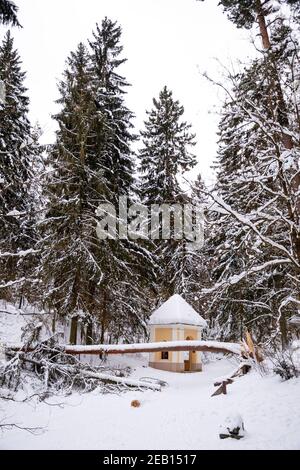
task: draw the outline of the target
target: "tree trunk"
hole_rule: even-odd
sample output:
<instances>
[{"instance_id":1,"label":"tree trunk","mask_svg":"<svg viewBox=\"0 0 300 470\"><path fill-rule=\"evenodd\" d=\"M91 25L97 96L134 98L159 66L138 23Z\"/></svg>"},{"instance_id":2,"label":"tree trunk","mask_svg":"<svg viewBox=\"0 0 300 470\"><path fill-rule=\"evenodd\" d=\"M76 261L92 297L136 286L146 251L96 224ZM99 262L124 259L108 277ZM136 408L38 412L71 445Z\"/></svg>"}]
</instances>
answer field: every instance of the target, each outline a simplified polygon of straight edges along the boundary
<instances>
[{"instance_id":1,"label":"tree trunk","mask_svg":"<svg viewBox=\"0 0 300 470\"><path fill-rule=\"evenodd\" d=\"M102 315L100 320L101 326L101 332L100 341L103 345L105 341L105 337L107 318L107 298L106 289L104 286L103 295L103 302L101 311Z\"/></svg>"},{"instance_id":2,"label":"tree trunk","mask_svg":"<svg viewBox=\"0 0 300 470\"><path fill-rule=\"evenodd\" d=\"M56 313L53 314L52 325L52 333L55 334L56 328Z\"/></svg>"},{"instance_id":3,"label":"tree trunk","mask_svg":"<svg viewBox=\"0 0 300 470\"><path fill-rule=\"evenodd\" d=\"M283 350L286 349L286 348L288 344L287 329L287 325L286 318L284 312L281 312L279 323L281 335L281 339L282 347Z\"/></svg>"},{"instance_id":4,"label":"tree trunk","mask_svg":"<svg viewBox=\"0 0 300 470\"><path fill-rule=\"evenodd\" d=\"M84 345L60 345L64 350L65 353L74 355L87 354L93 354L98 355L102 353L107 354L129 354L145 352L178 351L197 351L219 353L241 355L249 353L244 346L238 343L221 342L215 341L191 340L186 340L182 341L173 341L148 343L126 344L110 345L106 344ZM17 345L6 348L11 351L22 351L26 348L22 345L16 346ZM34 350L34 347L30 347L25 350L29 352Z\"/></svg>"},{"instance_id":5,"label":"tree trunk","mask_svg":"<svg viewBox=\"0 0 300 470\"><path fill-rule=\"evenodd\" d=\"M276 64L273 60L269 60L270 68L269 75L271 88L278 101L277 113L274 109L271 110L279 125L283 127L289 127L289 124L287 108L284 97ZM257 20L264 49L268 52L271 47L271 44L265 17L265 13L262 4L261 0L256 0L256 6ZM295 211L290 211L292 214L292 219L296 226L299 226L300 202L299 190L300 188L300 173L297 171L290 184L291 191L295 202ZM291 234L294 252L297 259L300 265L300 235L294 227ZM282 132L279 138L285 149L290 150L294 148L294 143L291 136L283 132Z\"/></svg>"},{"instance_id":6,"label":"tree trunk","mask_svg":"<svg viewBox=\"0 0 300 470\"><path fill-rule=\"evenodd\" d=\"M22 294L23 290L23 287L21 293L21 294L19 302L19 310L22 308L24 296L23 298L23 292Z\"/></svg>"},{"instance_id":7,"label":"tree trunk","mask_svg":"<svg viewBox=\"0 0 300 470\"><path fill-rule=\"evenodd\" d=\"M103 344L87 346L71 346L65 345L65 352L69 354L99 354L103 353L108 354L129 354L145 352L178 351L197 351L221 353L234 354L240 355L242 352L241 344L212 341L192 340L187 340L185 341L172 341L161 343L145 343L114 345Z\"/></svg>"},{"instance_id":8,"label":"tree trunk","mask_svg":"<svg viewBox=\"0 0 300 470\"><path fill-rule=\"evenodd\" d=\"M91 321L90 320L87 324L86 329L86 345L90 345L93 344L93 325Z\"/></svg>"},{"instance_id":9,"label":"tree trunk","mask_svg":"<svg viewBox=\"0 0 300 470\"><path fill-rule=\"evenodd\" d=\"M268 50L271 46L269 35L265 19L265 15L264 15L262 6L261 1L262 0L256 0L256 5L257 19L262 40L262 42L264 49Z\"/></svg>"},{"instance_id":10,"label":"tree trunk","mask_svg":"<svg viewBox=\"0 0 300 470\"><path fill-rule=\"evenodd\" d=\"M76 345L77 339L78 320L78 318L77 317L73 317L71 320L70 335L69 343L72 345Z\"/></svg>"},{"instance_id":11,"label":"tree trunk","mask_svg":"<svg viewBox=\"0 0 300 470\"><path fill-rule=\"evenodd\" d=\"M274 60L269 60L269 69L270 84L273 92L278 100L277 121L281 126L286 127L289 125L287 109L283 93L280 82L277 66ZM266 51L269 51L271 47L271 44L267 27L265 18L265 14L262 5L261 0L256 0L256 7L257 19L263 46ZM280 137L283 144L286 149L291 150L294 146L291 136L284 133L282 133ZM275 117L274 109L271 110Z\"/></svg>"}]
</instances>

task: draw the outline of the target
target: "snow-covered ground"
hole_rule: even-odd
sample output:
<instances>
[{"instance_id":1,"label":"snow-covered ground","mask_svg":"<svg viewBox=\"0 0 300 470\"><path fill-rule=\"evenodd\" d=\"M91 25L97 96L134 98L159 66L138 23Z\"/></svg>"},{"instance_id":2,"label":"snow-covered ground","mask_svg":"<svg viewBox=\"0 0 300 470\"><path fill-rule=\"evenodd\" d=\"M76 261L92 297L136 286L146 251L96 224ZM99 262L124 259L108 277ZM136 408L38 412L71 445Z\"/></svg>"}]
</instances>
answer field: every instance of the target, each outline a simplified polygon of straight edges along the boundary
<instances>
[{"instance_id":1,"label":"snow-covered ground","mask_svg":"<svg viewBox=\"0 0 300 470\"><path fill-rule=\"evenodd\" d=\"M160 392L149 391L141 392L129 392L119 395L99 395L96 391L87 394L47 399L47 403L16 403L0 400L0 419L24 426L38 426L44 428L37 436L24 431L15 429L3 431L0 437L0 449L169 449L300 449L300 379L292 379L283 383L278 376L261 377L256 371L235 380L233 384L228 386L228 395L212 396L214 379L230 372L235 368L236 363L227 359L215 360L205 365L202 373L173 373L147 368L147 354L143 356L133 355L116 356L109 360L115 363L134 366L132 377L139 378L147 376L166 380L169 385ZM246 437L238 441L233 439L219 440L219 426L231 412L238 412L244 420ZM130 406L133 399L140 399L141 405L138 409Z\"/></svg>"}]
</instances>

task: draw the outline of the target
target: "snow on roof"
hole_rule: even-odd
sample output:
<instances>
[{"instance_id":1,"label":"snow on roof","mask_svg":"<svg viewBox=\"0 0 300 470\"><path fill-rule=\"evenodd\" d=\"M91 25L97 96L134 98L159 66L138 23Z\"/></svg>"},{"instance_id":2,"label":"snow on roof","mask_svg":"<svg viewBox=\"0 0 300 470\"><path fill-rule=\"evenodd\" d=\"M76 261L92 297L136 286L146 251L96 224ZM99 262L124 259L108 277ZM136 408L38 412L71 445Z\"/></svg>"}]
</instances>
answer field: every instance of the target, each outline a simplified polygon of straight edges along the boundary
<instances>
[{"instance_id":1,"label":"snow on roof","mask_svg":"<svg viewBox=\"0 0 300 470\"><path fill-rule=\"evenodd\" d=\"M206 321L179 295L177 293L171 297L155 311L153 313L150 317L149 324L154 325L181 324L190 325L205 327L207 326Z\"/></svg>"}]
</instances>

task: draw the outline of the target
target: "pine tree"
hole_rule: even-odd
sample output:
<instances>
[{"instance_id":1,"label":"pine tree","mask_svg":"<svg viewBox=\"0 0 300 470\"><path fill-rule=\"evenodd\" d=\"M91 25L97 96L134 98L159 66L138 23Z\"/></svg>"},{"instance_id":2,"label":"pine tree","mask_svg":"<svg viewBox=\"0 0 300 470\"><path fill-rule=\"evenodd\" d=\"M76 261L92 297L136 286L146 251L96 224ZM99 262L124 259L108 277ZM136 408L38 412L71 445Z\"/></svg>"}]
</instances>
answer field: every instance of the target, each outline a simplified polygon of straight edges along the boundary
<instances>
[{"instance_id":1,"label":"pine tree","mask_svg":"<svg viewBox=\"0 0 300 470\"><path fill-rule=\"evenodd\" d=\"M160 93L158 100L153 100L154 108L147 113L148 119L145 123L145 130L141 132L142 142L142 147L139 152L141 180L140 187L140 195L142 203L148 206L166 204L181 204L188 202L178 180L179 176L192 168L196 163L194 155L190 153L189 147L194 145L195 136L190 131L191 126L181 119L184 113L184 108L174 99L171 91L164 87ZM158 240L151 240L149 245L154 261L159 267L156 275L158 288L162 299L166 299L178 290L181 291L179 279L182 279L183 266L185 262L185 242L181 240L176 240L174 229L170 230L173 239L162 240L162 227L159 223L158 230ZM171 212L171 226L173 220Z\"/></svg>"},{"instance_id":2,"label":"pine tree","mask_svg":"<svg viewBox=\"0 0 300 470\"><path fill-rule=\"evenodd\" d=\"M15 3L10 0L0 0L0 25L1 23L5 25L11 24L13 26L20 26L17 16L18 8L15 4Z\"/></svg>"},{"instance_id":3,"label":"pine tree","mask_svg":"<svg viewBox=\"0 0 300 470\"><path fill-rule=\"evenodd\" d=\"M1 221L0 228L0 248L1 296L8 297L12 295L12 286L24 286L25 279L29 276L28 269L31 263L30 256L34 256L36 239L32 226L33 208L33 202L31 193L32 169L39 151L38 143L35 138L28 119L28 110L29 102L24 85L25 74L21 69L21 63L18 53L14 48L13 39L9 31L0 47L0 78L5 86L5 95L0 104L0 217Z\"/></svg>"},{"instance_id":4,"label":"pine tree","mask_svg":"<svg viewBox=\"0 0 300 470\"><path fill-rule=\"evenodd\" d=\"M238 27L244 27L249 30L254 24L258 26L262 42L265 72L269 77L269 83L272 90L272 98L269 105L269 111L278 124L276 139L280 139L287 151L286 155L287 160L293 148L295 144L291 134L287 131L292 125L289 119L289 111L280 74L280 54L276 49L278 42L277 34L273 34L273 40L270 36L270 25L284 22L284 16L280 10L280 5L277 1L261 0L220 0L219 4L222 5L230 20ZM295 201L295 210L296 226L300 224L300 173L295 172L292 182L292 197ZM300 264L300 239L299 232L295 229L292 234L293 242L297 255ZM294 10L296 15L299 10L298 2L291 0L283 0L282 3L287 4ZM286 28L281 26L276 30L281 32Z\"/></svg>"},{"instance_id":5,"label":"pine tree","mask_svg":"<svg viewBox=\"0 0 300 470\"><path fill-rule=\"evenodd\" d=\"M275 99L275 105L273 104L272 112L275 112L278 123L282 128L280 136L285 147L290 150L293 146L293 141L290 135L284 131L285 126L289 128L288 111L284 96L283 90L281 85L277 62L278 54L274 54L273 47L277 45L271 41L270 34L270 28L268 28L268 22L271 24L275 17L277 20L281 17L276 18L276 14L280 10L278 2L258 0L244 0L240 1L234 0L221 0L220 3L228 14L230 20L238 27L244 27L248 30L257 22L265 54L264 65L270 76L270 82ZM300 180L295 183L299 188ZM298 193L296 187L294 192ZM287 3L292 3L287 0Z\"/></svg>"},{"instance_id":6,"label":"pine tree","mask_svg":"<svg viewBox=\"0 0 300 470\"><path fill-rule=\"evenodd\" d=\"M242 338L246 327L252 329L257 339L264 342L280 334L284 347L288 341L288 319L297 309L299 298L299 288L296 280L299 275L298 251L295 242L299 233L293 181L298 169L298 149L295 143L292 151L287 149L278 132L278 117L276 113L277 96L273 92L273 82L263 59L257 59L242 73L232 79L234 87L224 108L220 126L220 137L218 157L218 181L215 189L222 200L213 194L215 214L210 221L213 227L207 244L214 259L212 280L215 284L212 289L211 308L216 313L211 315L221 327L220 333L224 338ZM282 23L273 26L271 40L275 47L269 54L270 60L276 61L280 87L285 90L285 97L289 111L288 122L294 123L284 130L295 137L299 131L297 120L298 108L294 84L298 66L298 47L291 35L291 31Z\"/></svg>"},{"instance_id":7,"label":"pine tree","mask_svg":"<svg viewBox=\"0 0 300 470\"><path fill-rule=\"evenodd\" d=\"M266 18L270 15L278 12L281 4L287 4L294 10L299 11L299 0L224 0L220 0L218 5L222 5L224 11L228 16L229 20L233 22L238 28L243 28L250 29L257 21L264 44L267 50L270 47L266 45L269 43L267 28Z\"/></svg>"}]
</instances>

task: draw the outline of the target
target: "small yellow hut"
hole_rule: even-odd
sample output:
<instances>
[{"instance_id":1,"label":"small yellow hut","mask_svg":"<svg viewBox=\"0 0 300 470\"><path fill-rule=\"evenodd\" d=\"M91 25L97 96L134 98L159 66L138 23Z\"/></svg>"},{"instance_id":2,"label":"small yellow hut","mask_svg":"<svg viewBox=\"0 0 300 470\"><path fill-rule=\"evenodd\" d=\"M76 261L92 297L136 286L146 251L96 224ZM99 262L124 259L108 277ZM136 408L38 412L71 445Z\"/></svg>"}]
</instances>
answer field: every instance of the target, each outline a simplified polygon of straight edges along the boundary
<instances>
[{"instance_id":1,"label":"small yellow hut","mask_svg":"<svg viewBox=\"0 0 300 470\"><path fill-rule=\"evenodd\" d=\"M150 342L176 341L189 340L200 340L203 328L207 326L206 322L180 295L176 294L171 297L152 314L149 321L150 335ZM179 351L173 351L171 352L164 351L151 353L149 363L150 367L169 371L180 372L202 371L201 353L197 351L189 351L185 352Z\"/></svg>"}]
</instances>

